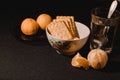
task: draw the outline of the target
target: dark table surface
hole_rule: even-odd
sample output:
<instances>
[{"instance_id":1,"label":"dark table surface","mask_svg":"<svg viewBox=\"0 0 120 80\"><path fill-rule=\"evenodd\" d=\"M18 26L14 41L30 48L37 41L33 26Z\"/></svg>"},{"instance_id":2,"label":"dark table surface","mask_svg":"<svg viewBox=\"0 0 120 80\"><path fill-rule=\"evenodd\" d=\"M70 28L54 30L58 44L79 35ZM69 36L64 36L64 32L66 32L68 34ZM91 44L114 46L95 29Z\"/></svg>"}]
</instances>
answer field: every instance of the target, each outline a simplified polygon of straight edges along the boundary
<instances>
[{"instance_id":1,"label":"dark table surface","mask_svg":"<svg viewBox=\"0 0 120 80\"><path fill-rule=\"evenodd\" d=\"M117 43L115 48L113 52L109 55L109 60L105 68L101 70L95 70L91 68L87 70L82 69L82 68L78 69L71 66L71 60L73 56L64 56L56 53L56 51L51 47L46 38L38 40L39 41L25 41L20 38L17 33L17 29L19 28L21 22L24 18L31 17L35 19L38 15L42 13L46 13L50 14L53 18L57 15L72 15L74 16L76 21L79 21L85 24L89 27L90 27L90 10L94 7L101 5L104 1L104 5L103 3L102 6L108 6L110 5L110 1L101 0L94 0L92 3L91 0L84 0L80 2L79 0L79 2L75 0L71 1L57 0L34 0L22 1L22 0L11 2L13 1L5 1L1 3L4 6L0 6L0 57L0 80L120 80L120 51L119 44L120 46L120 41L119 35L116 43ZM87 42L85 46L80 50L80 52L85 58L89 51L89 42Z\"/></svg>"}]
</instances>

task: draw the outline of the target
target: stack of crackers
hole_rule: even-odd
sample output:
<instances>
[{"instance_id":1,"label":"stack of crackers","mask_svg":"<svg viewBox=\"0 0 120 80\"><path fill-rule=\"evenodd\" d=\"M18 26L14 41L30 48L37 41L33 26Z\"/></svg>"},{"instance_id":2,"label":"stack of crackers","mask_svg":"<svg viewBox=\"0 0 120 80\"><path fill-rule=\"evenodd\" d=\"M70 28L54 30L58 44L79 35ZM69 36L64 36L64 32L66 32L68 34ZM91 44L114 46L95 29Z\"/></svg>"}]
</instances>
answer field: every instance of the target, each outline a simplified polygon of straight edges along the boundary
<instances>
[{"instance_id":1,"label":"stack of crackers","mask_svg":"<svg viewBox=\"0 0 120 80\"><path fill-rule=\"evenodd\" d=\"M74 16L56 16L55 20L54 18L53 21L49 24L47 26L48 30L50 34L59 39L67 40L76 39L74 38L79 38L79 37L76 27L74 19Z\"/></svg>"}]
</instances>

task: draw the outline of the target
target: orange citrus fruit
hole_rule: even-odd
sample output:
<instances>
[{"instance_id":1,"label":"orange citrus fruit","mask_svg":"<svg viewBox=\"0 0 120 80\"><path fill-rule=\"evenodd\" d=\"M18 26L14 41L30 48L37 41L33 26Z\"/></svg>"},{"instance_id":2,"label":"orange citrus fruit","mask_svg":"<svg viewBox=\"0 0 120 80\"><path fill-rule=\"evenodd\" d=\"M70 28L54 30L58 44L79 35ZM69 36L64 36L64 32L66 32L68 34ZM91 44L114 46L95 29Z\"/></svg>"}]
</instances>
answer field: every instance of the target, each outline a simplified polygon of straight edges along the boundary
<instances>
[{"instance_id":1,"label":"orange citrus fruit","mask_svg":"<svg viewBox=\"0 0 120 80\"><path fill-rule=\"evenodd\" d=\"M32 18L26 18L22 21L21 26L21 31L26 35L33 35L37 33L39 28L39 24Z\"/></svg>"},{"instance_id":2,"label":"orange citrus fruit","mask_svg":"<svg viewBox=\"0 0 120 80\"><path fill-rule=\"evenodd\" d=\"M48 14L44 13L42 14L40 14L37 18L37 20L36 20L42 30L45 30L47 25L52 21L52 17Z\"/></svg>"}]
</instances>

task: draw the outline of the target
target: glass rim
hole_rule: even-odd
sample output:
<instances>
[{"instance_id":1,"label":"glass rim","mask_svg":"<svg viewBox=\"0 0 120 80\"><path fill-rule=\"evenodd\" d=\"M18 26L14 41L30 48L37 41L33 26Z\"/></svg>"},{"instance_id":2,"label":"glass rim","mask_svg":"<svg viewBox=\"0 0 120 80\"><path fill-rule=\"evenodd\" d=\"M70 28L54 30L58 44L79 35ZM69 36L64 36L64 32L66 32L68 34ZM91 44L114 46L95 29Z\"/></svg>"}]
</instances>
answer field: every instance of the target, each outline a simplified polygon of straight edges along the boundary
<instances>
[{"instance_id":1,"label":"glass rim","mask_svg":"<svg viewBox=\"0 0 120 80\"><path fill-rule=\"evenodd\" d=\"M107 18L107 14L106 17L100 16L95 13L96 10L100 10L98 11L104 10L109 11L109 8L95 7L97 8L93 8L91 11L91 15L97 17L98 18L105 19L111 19L109 20L116 19L120 19L120 11L116 9L115 12L115 13L119 14L117 16L109 18ZM107 12L102 12L105 13Z\"/></svg>"}]
</instances>

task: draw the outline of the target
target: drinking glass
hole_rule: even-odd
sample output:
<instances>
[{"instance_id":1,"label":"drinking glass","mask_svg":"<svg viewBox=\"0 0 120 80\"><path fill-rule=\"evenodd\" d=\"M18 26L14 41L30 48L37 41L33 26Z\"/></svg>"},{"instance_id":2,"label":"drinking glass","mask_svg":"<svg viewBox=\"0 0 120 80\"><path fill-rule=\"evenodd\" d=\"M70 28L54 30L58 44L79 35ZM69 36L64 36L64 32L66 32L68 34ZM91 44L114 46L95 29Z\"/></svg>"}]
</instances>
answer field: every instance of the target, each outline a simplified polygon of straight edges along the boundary
<instances>
[{"instance_id":1,"label":"drinking glass","mask_svg":"<svg viewBox=\"0 0 120 80\"><path fill-rule=\"evenodd\" d=\"M115 11L111 17L112 18L107 18L108 12L109 12L109 8L104 8L99 7L92 9L91 14L91 23L90 30L91 28L90 41L90 49L93 49L98 48L102 49L108 53L112 53L111 52L113 49L115 45L115 41L117 37L116 35L118 26L120 27L119 25L120 23L120 12L117 10L115 10Z\"/></svg>"}]
</instances>

